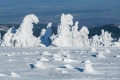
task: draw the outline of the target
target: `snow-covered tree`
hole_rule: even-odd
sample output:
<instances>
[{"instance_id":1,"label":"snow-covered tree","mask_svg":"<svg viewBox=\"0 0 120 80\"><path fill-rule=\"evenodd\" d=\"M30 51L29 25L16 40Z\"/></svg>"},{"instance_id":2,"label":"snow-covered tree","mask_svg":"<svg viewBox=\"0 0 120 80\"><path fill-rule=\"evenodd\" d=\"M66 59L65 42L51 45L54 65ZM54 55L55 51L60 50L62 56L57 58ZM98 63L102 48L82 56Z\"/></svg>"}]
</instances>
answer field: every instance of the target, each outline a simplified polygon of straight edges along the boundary
<instances>
[{"instance_id":1,"label":"snow-covered tree","mask_svg":"<svg viewBox=\"0 0 120 80\"><path fill-rule=\"evenodd\" d=\"M72 46L80 47L83 46L89 46L89 40L88 36L89 32L88 28L84 26L78 31L78 21L74 24L76 25L72 27L72 36L73 40L72 38L73 42L72 40L73 45Z\"/></svg>"},{"instance_id":2,"label":"snow-covered tree","mask_svg":"<svg viewBox=\"0 0 120 80\"><path fill-rule=\"evenodd\" d=\"M20 26L15 32L14 29L15 28L12 28L9 30L8 31L3 38L3 41L1 45L4 46L15 46L26 47L35 46L39 46L40 44L40 39L33 36L33 30L32 32L33 24L34 23L38 23L39 21L37 17L33 14L30 14L26 16L25 17L23 20L23 21Z\"/></svg>"},{"instance_id":3,"label":"snow-covered tree","mask_svg":"<svg viewBox=\"0 0 120 80\"><path fill-rule=\"evenodd\" d=\"M101 42L103 46L112 46L112 42L113 38L111 37L111 33L109 33L106 31L102 30L102 34L100 36L100 42Z\"/></svg>"},{"instance_id":4,"label":"snow-covered tree","mask_svg":"<svg viewBox=\"0 0 120 80\"><path fill-rule=\"evenodd\" d=\"M13 46L14 45L12 41L12 36L13 38L14 33L12 33L12 29L14 28L10 28L4 36L2 41L1 46Z\"/></svg>"},{"instance_id":5,"label":"snow-covered tree","mask_svg":"<svg viewBox=\"0 0 120 80\"><path fill-rule=\"evenodd\" d=\"M81 45L81 41L80 43L81 39L80 34L78 31L78 22L79 24L78 20L76 23L75 21L75 26L72 27L72 46L76 46L76 47L80 45Z\"/></svg>"},{"instance_id":6,"label":"snow-covered tree","mask_svg":"<svg viewBox=\"0 0 120 80\"><path fill-rule=\"evenodd\" d=\"M66 14L62 14L61 18L61 22L59 26L58 24L58 28L57 33L59 33L55 36L56 35L52 36L52 41L53 39L52 43L53 45L61 47L68 47L77 46L75 47L82 46L89 46L89 41L88 36L89 32L87 28L88 27L83 26L81 30L78 30L78 23L80 22L76 21L74 27L73 24L73 16L69 14L65 15Z\"/></svg>"},{"instance_id":7,"label":"snow-covered tree","mask_svg":"<svg viewBox=\"0 0 120 80\"><path fill-rule=\"evenodd\" d=\"M106 32L108 31L101 30L101 35L100 36L96 35L91 38L91 46L112 46L113 42L112 44L113 38L111 37L111 33Z\"/></svg>"},{"instance_id":8,"label":"snow-covered tree","mask_svg":"<svg viewBox=\"0 0 120 80\"><path fill-rule=\"evenodd\" d=\"M70 14L64 15L66 14L62 14L61 18L61 22L59 26L58 24L58 27L57 32L58 32L55 39L52 39L52 44L56 46L63 47L71 47L72 45L72 41L71 28L73 24L73 16Z\"/></svg>"},{"instance_id":9,"label":"snow-covered tree","mask_svg":"<svg viewBox=\"0 0 120 80\"><path fill-rule=\"evenodd\" d=\"M12 39L13 42L15 42L15 46L27 47L34 46L38 46L40 42L38 38L34 37L33 34L32 27L33 29L33 23L38 23L39 21L37 17L33 14L31 14L27 15L23 20L23 24L22 22L19 28L14 35Z\"/></svg>"},{"instance_id":10,"label":"snow-covered tree","mask_svg":"<svg viewBox=\"0 0 120 80\"><path fill-rule=\"evenodd\" d=\"M51 29L52 23L48 23L48 25L46 29L42 29L41 32L40 37L36 38L38 37L33 36L33 30L32 32L33 24L34 23L38 23L39 21L37 17L33 14L30 14L24 17L23 21L20 26L16 31L15 28L10 28L6 34L4 35L3 40L1 44L1 46L19 46L24 47L39 46L41 47L50 46L65 47L76 47L93 46L120 46L120 40L117 42L113 42L113 38L111 37L111 33L109 33L106 31L102 30L101 32L102 32L100 36L97 35L93 36L90 40L88 37L89 32L88 28L84 26L79 30L78 29L78 21L75 22L75 25L73 25L73 16L70 14L64 15L66 14L62 14L61 18L61 22L58 26L57 33L57 35L52 35L52 31Z\"/></svg>"},{"instance_id":11,"label":"snow-covered tree","mask_svg":"<svg viewBox=\"0 0 120 80\"><path fill-rule=\"evenodd\" d=\"M88 37L89 31L87 27L83 26L80 30L79 33L80 31L81 42L80 40L81 46L89 46L89 38Z\"/></svg>"},{"instance_id":12,"label":"snow-covered tree","mask_svg":"<svg viewBox=\"0 0 120 80\"><path fill-rule=\"evenodd\" d=\"M90 42L91 47L92 46L100 46L100 37L97 35L96 35L94 36L90 39L91 44Z\"/></svg>"},{"instance_id":13,"label":"snow-covered tree","mask_svg":"<svg viewBox=\"0 0 120 80\"><path fill-rule=\"evenodd\" d=\"M52 30L51 29L52 23L48 23L47 29L43 29L41 30L41 34L40 39L42 43L43 44L47 46L50 46L52 42L51 43L51 38L50 38L52 35Z\"/></svg>"}]
</instances>

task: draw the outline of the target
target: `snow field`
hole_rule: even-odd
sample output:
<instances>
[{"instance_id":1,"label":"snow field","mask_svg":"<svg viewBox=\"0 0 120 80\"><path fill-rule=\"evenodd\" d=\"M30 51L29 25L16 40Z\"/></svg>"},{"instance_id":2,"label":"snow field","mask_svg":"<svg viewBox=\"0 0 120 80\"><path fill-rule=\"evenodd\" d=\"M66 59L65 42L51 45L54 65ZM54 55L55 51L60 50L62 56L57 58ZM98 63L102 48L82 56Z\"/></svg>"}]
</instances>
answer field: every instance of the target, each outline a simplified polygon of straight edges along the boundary
<instances>
[{"instance_id":1,"label":"snow field","mask_svg":"<svg viewBox=\"0 0 120 80\"><path fill-rule=\"evenodd\" d=\"M2 47L0 47L0 62L1 61L0 66L1 64L0 71L0 78L9 78L9 80L13 80L13 78L25 79L25 80L29 79L32 80L37 78L38 79L57 79L59 78L61 80L66 79L70 79L68 80L75 78L76 80L93 79L99 80L104 79L110 79L108 80L116 79L120 79L119 73L120 74L119 70L120 70L119 64L120 62L120 58L114 56L119 55L120 51L118 48L112 47L110 48L94 47L94 51L93 48L78 48L74 49L70 48L63 49L59 48L36 48L30 48L32 49L26 48L8 47L10 50L8 51L7 47ZM96 53L98 53L103 55L107 58L98 57ZM96 54L96 57L95 57L91 55ZM9 54L13 56L9 56L6 54ZM109 55L108 52L106 50L110 51Z\"/></svg>"}]
</instances>

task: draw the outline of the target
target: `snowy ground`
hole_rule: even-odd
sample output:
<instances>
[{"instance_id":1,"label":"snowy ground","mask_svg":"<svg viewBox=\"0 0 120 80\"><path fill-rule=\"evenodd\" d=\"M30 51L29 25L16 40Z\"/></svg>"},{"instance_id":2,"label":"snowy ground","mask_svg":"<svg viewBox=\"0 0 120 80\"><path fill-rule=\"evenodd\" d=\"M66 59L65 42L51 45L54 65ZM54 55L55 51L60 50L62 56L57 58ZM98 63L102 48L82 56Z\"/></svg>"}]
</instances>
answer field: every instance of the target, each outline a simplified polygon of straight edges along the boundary
<instances>
[{"instance_id":1,"label":"snowy ground","mask_svg":"<svg viewBox=\"0 0 120 80\"><path fill-rule=\"evenodd\" d=\"M25 48L7 47L0 47L0 79L3 80L3 79L8 80L40 80L44 79L49 80L54 80L52 79L61 80L119 80L120 78L120 49L116 47L109 47L103 48L105 47L89 48L91 47L85 48L39 48ZM91 63L92 64L90 64L93 69L92 71L89 67L88 65L88 72L86 72L85 67L87 61L88 63L90 59Z\"/></svg>"}]
</instances>

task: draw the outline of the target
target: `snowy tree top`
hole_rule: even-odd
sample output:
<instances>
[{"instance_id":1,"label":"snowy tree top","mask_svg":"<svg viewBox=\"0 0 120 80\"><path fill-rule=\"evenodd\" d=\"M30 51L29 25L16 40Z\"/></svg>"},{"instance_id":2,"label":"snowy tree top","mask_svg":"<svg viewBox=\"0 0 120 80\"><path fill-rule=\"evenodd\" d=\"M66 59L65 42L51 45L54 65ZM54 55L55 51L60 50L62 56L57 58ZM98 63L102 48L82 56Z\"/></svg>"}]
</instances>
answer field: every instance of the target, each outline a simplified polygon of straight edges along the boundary
<instances>
[{"instance_id":1,"label":"snowy tree top","mask_svg":"<svg viewBox=\"0 0 120 80\"><path fill-rule=\"evenodd\" d=\"M70 14L64 15L66 14L62 14L61 19L61 23L72 25L73 25L73 16Z\"/></svg>"},{"instance_id":2,"label":"snowy tree top","mask_svg":"<svg viewBox=\"0 0 120 80\"><path fill-rule=\"evenodd\" d=\"M39 21L38 16L37 18L34 14L30 14L24 17L26 18L23 19L23 23L36 23L36 25Z\"/></svg>"}]
</instances>

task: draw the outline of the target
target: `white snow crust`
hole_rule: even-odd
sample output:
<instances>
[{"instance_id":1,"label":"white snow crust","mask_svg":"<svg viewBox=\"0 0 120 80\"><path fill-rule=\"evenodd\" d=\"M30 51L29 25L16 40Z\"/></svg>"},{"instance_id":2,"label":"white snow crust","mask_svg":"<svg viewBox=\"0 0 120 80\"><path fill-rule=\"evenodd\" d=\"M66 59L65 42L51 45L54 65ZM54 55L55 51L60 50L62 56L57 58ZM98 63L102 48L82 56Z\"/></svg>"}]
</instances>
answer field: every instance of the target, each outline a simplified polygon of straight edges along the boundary
<instances>
[{"instance_id":1,"label":"white snow crust","mask_svg":"<svg viewBox=\"0 0 120 80\"><path fill-rule=\"evenodd\" d=\"M57 47L55 48L52 47L46 48L35 47L27 48L9 47L0 46L0 62L1 60L0 66L1 64L0 71L0 79L5 80L12 80L16 79L23 80L34 80L38 79L40 80L44 79L49 80L57 80L59 77L59 80L64 80L66 79L71 80L75 79L76 80L82 80L91 79L100 80L100 79L104 80L108 79L110 80L114 79L119 80L120 78L119 74L120 66L119 68L120 58L120 52L119 48L115 47L96 47L92 48L90 47L84 48L86 47L78 48L65 48L63 47L59 48ZM100 56L100 54L105 55L106 58L95 56L97 57L95 57L91 55L96 54L97 52ZM107 53L110 51L112 53ZM92 49L93 51L90 50Z\"/></svg>"}]
</instances>

